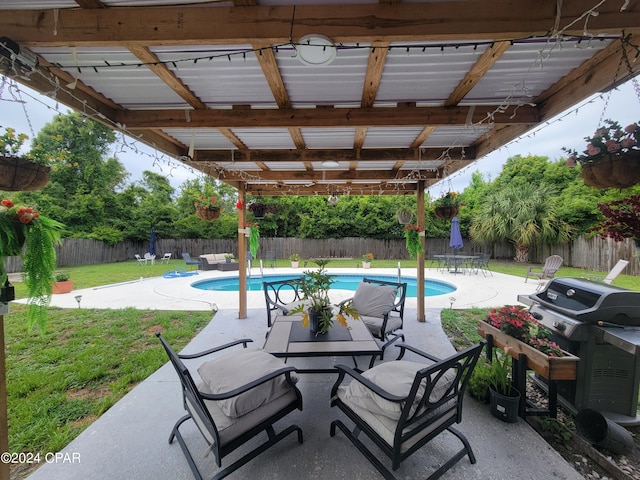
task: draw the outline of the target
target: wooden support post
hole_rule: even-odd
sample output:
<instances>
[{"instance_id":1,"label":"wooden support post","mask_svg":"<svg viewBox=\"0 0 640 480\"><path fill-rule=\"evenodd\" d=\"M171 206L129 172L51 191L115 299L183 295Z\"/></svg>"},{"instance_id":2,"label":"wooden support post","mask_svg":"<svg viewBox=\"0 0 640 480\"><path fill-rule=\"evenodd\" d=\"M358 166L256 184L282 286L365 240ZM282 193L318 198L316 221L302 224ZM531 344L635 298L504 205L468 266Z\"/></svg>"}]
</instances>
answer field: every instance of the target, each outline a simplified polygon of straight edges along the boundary
<instances>
[{"instance_id":1,"label":"wooden support post","mask_svg":"<svg viewBox=\"0 0 640 480\"><path fill-rule=\"evenodd\" d=\"M242 203L242 208L238 210L238 245L239 279L239 288L238 292L239 298L239 305L238 318L243 319L247 317L247 257L246 238L244 232L246 220L246 194L244 185L241 185L238 190L238 201Z\"/></svg>"},{"instance_id":2,"label":"wooden support post","mask_svg":"<svg viewBox=\"0 0 640 480\"><path fill-rule=\"evenodd\" d=\"M7 397L6 374L5 341L4 336L4 322L3 309L9 305L0 302L0 453L9 452L8 425L8 404ZM0 462L0 480L9 480L10 476L10 464L7 462Z\"/></svg>"},{"instance_id":3,"label":"wooden support post","mask_svg":"<svg viewBox=\"0 0 640 480\"><path fill-rule=\"evenodd\" d=\"M420 322L426 322L425 309L425 275L424 264L425 266L424 254L426 245L425 242L424 230L425 226L425 209L424 205L425 193L425 180L419 180L417 186L417 190L416 194L417 198L417 224L422 229L420 239L422 245L423 253L417 256L417 320Z\"/></svg>"}]
</instances>

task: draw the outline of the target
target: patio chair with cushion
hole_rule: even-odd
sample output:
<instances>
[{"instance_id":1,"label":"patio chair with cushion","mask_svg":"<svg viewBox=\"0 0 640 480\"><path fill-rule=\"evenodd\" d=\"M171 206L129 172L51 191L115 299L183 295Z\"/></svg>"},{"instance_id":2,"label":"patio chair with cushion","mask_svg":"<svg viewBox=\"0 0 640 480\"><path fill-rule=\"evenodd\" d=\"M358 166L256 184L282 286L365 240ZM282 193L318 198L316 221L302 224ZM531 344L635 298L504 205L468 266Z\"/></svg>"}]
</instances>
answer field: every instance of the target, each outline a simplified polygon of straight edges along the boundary
<instances>
[{"instance_id":1,"label":"patio chair with cushion","mask_svg":"<svg viewBox=\"0 0 640 480\"><path fill-rule=\"evenodd\" d=\"M331 405L339 408L355 424L352 431L340 420L334 420L330 427L330 435L334 437L337 426L382 475L386 479L395 479L394 475L381 460L378 452L373 452L358 436L363 433L390 459L392 471L398 469L403 461L446 430L456 436L464 447L442 464L428 479L438 478L466 455L473 465L476 460L469 442L463 433L454 428L453 424L461 422L464 391L484 345L485 341L442 360L403 343L396 345L402 350L398 360L380 364L362 373L343 365L337 365L339 376L331 391ZM418 355L419 360L413 361L399 360L405 355L405 349ZM347 376L351 377L351 382L343 384Z\"/></svg>"},{"instance_id":2,"label":"patio chair with cushion","mask_svg":"<svg viewBox=\"0 0 640 480\"><path fill-rule=\"evenodd\" d=\"M340 305L351 302L351 306L357 310L362 320L367 326L374 337L384 342L380 359L383 359L385 349L399 339L405 340L404 334L396 332L403 327L403 318L407 287L407 283L402 283L363 278L352 298L343 301Z\"/></svg>"},{"instance_id":3,"label":"patio chair with cushion","mask_svg":"<svg viewBox=\"0 0 640 480\"><path fill-rule=\"evenodd\" d=\"M553 278L561 266L563 262L563 258L558 255L550 255L546 260L541 272L533 272L532 270L538 267L529 267L526 274L525 283L527 283L529 276L538 278L539 280L543 280Z\"/></svg>"},{"instance_id":4,"label":"patio chair with cushion","mask_svg":"<svg viewBox=\"0 0 640 480\"><path fill-rule=\"evenodd\" d=\"M221 468L223 458L260 434L266 433L267 439L256 446L252 440L252 449L215 474L212 479L220 479L230 474L290 434L296 432L299 444L303 442L302 430L297 426L292 424L276 434L273 425L291 412L302 409L302 396L296 385L295 368L285 365L283 361L261 350L245 348L250 339L242 339L195 354L177 354L159 333L157 335L180 379L184 406L187 413L177 421L169 437L169 444L176 438L196 479L203 478L179 428L186 422L192 420L208 444L206 454L213 452L217 466ZM183 360L200 358L241 344L245 347L241 350L236 350L202 364L196 369L203 382L196 384Z\"/></svg>"}]
</instances>

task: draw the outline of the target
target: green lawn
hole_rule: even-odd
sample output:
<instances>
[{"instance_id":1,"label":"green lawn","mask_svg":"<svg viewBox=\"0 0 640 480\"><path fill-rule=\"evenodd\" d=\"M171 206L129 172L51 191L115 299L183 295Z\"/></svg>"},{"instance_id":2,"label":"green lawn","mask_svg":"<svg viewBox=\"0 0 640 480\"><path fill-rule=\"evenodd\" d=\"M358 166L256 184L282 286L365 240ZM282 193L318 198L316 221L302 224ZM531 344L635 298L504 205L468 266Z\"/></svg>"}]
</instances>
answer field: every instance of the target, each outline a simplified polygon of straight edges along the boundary
<instances>
[{"instance_id":1,"label":"green lawn","mask_svg":"<svg viewBox=\"0 0 640 480\"><path fill-rule=\"evenodd\" d=\"M28 330L26 326L26 306L12 302L5 320L10 447L11 452L54 452L60 450L132 388L165 363L166 357L154 335L158 330L179 350L211 320L210 312L171 312L161 311L69 309L49 308L46 331ZM64 268L59 270L69 273L76 289L80 289L162 275L166 271L184 266L184 261L176 259L164 264L142 266L132 262ZM466 311L445 311L442 321L457 333L450 335L454 342L476 341L475 320L485 313L480 308ZM528 266L507 262L494 261L490 263L492 271L524 277ZM620 274L613 284L640 291L640 278ZM558 275L586 277L604 274L566 267L562 267ZM331 260L329 267L356 267L361 259ZM397 268L398 260L374 260L373 267ZM22 282L14 282L17 298L26 297L26 290ZM401 260L402 268L415 268L415 260ZM277 260L277 267L289 266L289 260ZM14 471L14 478L20 478L25 472ZM313 262L308 261L307 268L314 268Z\"/></svg>"}]
</instances>

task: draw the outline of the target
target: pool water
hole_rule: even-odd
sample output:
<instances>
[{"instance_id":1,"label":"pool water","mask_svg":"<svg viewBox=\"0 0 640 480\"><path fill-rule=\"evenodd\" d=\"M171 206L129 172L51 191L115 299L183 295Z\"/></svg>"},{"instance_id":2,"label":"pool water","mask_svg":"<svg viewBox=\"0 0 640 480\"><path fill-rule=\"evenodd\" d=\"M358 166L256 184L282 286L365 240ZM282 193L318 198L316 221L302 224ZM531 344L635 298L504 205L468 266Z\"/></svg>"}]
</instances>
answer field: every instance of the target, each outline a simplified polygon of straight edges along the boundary
<instances>
[{"instance_id":1,"label":"pool water","mask_svg":"<svg viewBox=\"0 0 640 480\"><path fill-rule=\"evenodd\" d=\"M333 283L331 288L352 291L356 291L358 286L364 277L379 280L397 282L397 276L389 275L368 275L346 274L335 274ZM237 292L239 289L238 277L228 277L215 279L203 280L191 284L192 287L204 290L221 291L233 291ZM269 282L294 279L302 276L300 275L265 275L262 277L255 277L247 278L247 291L259 291L263 289L262 285L263 281ZM429 279L425 281L425 296L433 296L451 293L457 290L455 286L447 282ZM417 297L417 279L413 277L402 277L402 282L407 282L407 297Z\"/></svg>"}]
</instances>

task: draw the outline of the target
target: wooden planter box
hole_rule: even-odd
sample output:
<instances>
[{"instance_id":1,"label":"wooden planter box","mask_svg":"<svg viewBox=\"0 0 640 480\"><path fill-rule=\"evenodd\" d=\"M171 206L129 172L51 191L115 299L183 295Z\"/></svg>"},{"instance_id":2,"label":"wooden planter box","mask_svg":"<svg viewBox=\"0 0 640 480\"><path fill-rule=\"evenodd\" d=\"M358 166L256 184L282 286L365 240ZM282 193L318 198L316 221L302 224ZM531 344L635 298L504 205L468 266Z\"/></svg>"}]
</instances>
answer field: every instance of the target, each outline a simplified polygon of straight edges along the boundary
<instances>
[{"instance_id":1,"label":"wooden planter box","mask_svg":"<svg viewBox=\"0 0 640 480\"><path fill-rule=\"evenodd\" d=\"M563 357L550 357L545 354L522 342L481 320L478 323L478 332L484 339L488 335L493 335L493 345L504 350L504 347L512 347L508 352L512 358L519 361L519 355L524 354L527 358L527 368L532 370L539 374L548 380L575 380L579 358L565 351Z\"/></svg>"}]
</instances>

